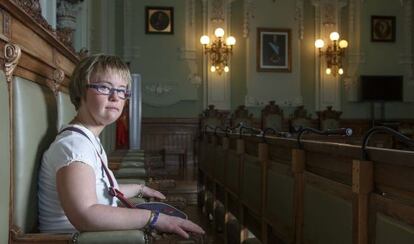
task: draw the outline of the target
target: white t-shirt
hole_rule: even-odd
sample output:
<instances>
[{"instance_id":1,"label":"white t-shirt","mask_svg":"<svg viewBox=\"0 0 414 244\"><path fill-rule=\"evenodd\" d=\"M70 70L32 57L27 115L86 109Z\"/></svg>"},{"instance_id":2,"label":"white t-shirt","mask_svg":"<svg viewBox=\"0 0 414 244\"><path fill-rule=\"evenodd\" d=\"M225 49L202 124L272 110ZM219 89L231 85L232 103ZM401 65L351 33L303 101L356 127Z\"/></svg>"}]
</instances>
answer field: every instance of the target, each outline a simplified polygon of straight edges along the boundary
<instances>
[{"instance_id":1,"label":"white t-shirt","mask_svg":"<svg viewBox=\"0 0 414 244\"><path fill-rule=\"evenodd\" d=\"M56 174L59 169L76 161L82 162L92 167L95 173L96 181L96 191L97 199L99 204L117 206L116 198L109 195L108 190L110 184L102 165L98 152L107 167L107 157L98 137L95 137L93 133L83 126L73 125L69 125L80 129L87 134L90 140L80 133L71 131L65 131L57 136L55 140L44 154L42 160L39 174L38 183L39 219L39 229L41 232L56 233L72 233L77 231L71 223L70 223L63 210L58 197L56 185ZM109 171L117 189L118 185L112 172ZM62 129L69 127L66 124Z\"/></svg>"}]
</instances>

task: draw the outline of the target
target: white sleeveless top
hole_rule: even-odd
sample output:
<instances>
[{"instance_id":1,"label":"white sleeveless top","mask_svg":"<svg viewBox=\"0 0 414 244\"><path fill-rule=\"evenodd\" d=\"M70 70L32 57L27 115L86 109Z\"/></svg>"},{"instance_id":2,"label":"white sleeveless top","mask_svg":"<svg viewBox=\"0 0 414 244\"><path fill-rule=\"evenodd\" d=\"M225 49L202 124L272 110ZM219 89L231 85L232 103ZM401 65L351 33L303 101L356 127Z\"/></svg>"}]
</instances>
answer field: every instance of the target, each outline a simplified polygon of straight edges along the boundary
<instances>
[{"instance_id":1,"label":"white sleeveless top","mask_svg":"<svg viewBox=\"0 0 414 244\"><path fill-rule=\"evenodd\" d=\"M71 223L70 223L61 206L58 196L56 186L56 174L59 169L76 161L82 162L92 167L95 173L96 181L96 192L98 203L106 205L117 206L116 198L109 195L108 190L110 184L101 163L98 152L107 167L107 157L98 137L95 137L93 133L83 126L75 125L70 125L78 128L87 134L91 141L83 135L77 132L70 131L66 131L58 135L55 140L50 146L43 156L39 173L38 184L39 228L40 232L57 233L72 233L77 231ZM112 171L109 170L116 188L119 188ZM68 125L64 125L62 129L66 128Z\"/></svg>"}]
</instances>

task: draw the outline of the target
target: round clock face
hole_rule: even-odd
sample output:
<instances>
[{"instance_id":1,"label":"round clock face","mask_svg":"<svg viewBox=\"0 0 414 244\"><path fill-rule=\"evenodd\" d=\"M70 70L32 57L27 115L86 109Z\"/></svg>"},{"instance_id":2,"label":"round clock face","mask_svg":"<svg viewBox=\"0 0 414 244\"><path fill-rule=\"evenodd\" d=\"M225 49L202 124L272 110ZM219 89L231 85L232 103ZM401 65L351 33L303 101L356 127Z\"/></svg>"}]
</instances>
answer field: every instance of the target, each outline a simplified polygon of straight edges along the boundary
<instances>
[{"instance_id":1,"label":"round clock face","mask_svg":"<svg viewBox=\"0 0 414 244\"><path fill-rule=\"evenodd\" d=\"M150 26L156 30L160 31L164 30L169 26L170 20L169 16L164 12L162 11L154 11L150 17Z\"/></svg>"}]
</instances>

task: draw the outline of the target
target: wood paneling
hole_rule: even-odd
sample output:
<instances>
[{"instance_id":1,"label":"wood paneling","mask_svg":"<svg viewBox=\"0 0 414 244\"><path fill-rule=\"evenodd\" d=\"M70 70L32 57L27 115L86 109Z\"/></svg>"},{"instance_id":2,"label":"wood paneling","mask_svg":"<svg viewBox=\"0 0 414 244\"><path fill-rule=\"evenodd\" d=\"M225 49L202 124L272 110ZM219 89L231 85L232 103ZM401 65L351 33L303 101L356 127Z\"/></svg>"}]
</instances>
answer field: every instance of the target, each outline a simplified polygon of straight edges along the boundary
<instances>
[{"instance_id":1,"label":"wood paneling","mask_svg":"<svg viewBox=\"0 0 414 244\"><path fill-rule=\"evenodd\" d=\"M198 128L198 118L143 118L142 123L142 148L146 151L159 151L164 149L168 152L169 151L186 150L188 157L187 157L191 162L194 151L194 146Z\"/></svg>"}]
</instances>

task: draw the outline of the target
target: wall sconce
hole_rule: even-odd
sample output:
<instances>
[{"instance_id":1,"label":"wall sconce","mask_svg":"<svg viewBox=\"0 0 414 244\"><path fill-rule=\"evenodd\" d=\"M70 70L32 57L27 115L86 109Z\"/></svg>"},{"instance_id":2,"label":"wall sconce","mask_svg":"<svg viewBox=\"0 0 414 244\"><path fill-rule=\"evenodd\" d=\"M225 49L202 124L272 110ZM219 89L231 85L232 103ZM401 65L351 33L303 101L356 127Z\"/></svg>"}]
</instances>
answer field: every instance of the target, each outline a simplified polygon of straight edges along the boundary
<instances>
[{"instance_id":1,"label":"wall sconce","mask_svg":"<svg viewBox=\"0 0 414 244\"><path fill-rule=\"evenodd\" d=\"M223 71L225 72L229 72L228 61L229 57L232 53L232 47L236 44L236 39L232 36L227 37L225 43L223 40L224 34L224 30L221 28L216 28L215 33L216 39L210 44L210 39L207 35L203 35L200 39L200 41L204 48L206 55L208 55L211 63L210 72L217 72L220 76Z\"/></svg>"},{"instance_id":2,"label":"wall sconce","mask_svg":"<svg viewBox=\"0 0 414 244\"><path fill-rule=\"evenodd\" d=\"M325 56L326 61L327 63L327 67L325 71L327 75L333 74L335 77L337 74L342 75L344 72L342 65L342 59L344 56L344 50L348 45L347 41L343 39L338 42L340 35L336 32L331 32L330 35L330 39L332 43L328 45L325 51L321 50L323 49L325 42L321 39L317 39L315 42L315 47L319 49L319 56Z\"/></svg>"}]
</instances>

